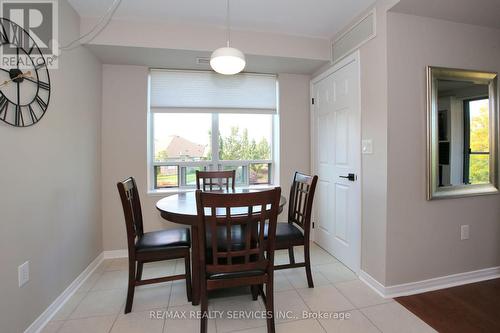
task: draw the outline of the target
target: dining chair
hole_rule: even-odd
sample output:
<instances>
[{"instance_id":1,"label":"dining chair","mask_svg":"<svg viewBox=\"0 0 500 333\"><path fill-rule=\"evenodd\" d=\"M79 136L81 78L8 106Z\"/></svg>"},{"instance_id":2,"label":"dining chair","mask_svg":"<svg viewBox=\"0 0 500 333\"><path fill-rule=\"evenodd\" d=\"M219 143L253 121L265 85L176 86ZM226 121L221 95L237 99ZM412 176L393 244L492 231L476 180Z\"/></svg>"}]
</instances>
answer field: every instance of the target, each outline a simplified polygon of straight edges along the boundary
<instances>
[{"instance_id":1,"label":"dining chair","mask_svg":"<svg viewBox=\"0 0 500 333\"><path fill-rule=\"evenodd\" d=\"M185 279L186 283L187 299L191 300L190 246L190 231L186 228L172 229L149 232L143 232L143 221L140 201L137 186L134 178L130 177L123 181L117 183L125 218L128 247L129 269L128 289L125 310L125 314L129 313L132 308L135 286ZM143 265L146 263L169 260L173 259L184 259L185 265L185 274L181 274L142 280Z\"/></svg>"},{"instance_id":2,"label":"dining chair","mask_svg":"<svg viewBox=\"0 0 500 333\"><path fill-rule=\"evenodd\" d=\"M235 170L223 171L202 171L196 170L196 184L197 188L207 192L207 187L209 191L218 190L223 190L225 186L228 191L230 187L233 191L235 188L235 176L236 172ZM231 188L230 184L231 182Z\"/></svg>"},{"instance_id":3,"label":"dining chair","mask_svg":"<svg viewBox=\"0 0 500 333\"><path fill-rule=\"evenodd\" d=\"M273 290L273 275L275 236L281 189L279 187L274 189L260 192L232 194L196 191L197 210L199 222L198 227L198 235L200 256L200 282L201 320L200 333L207 333L208 298L207 293L212 290L242 286L250 286L253 300L257 300L260 293L266 306L268 333L275 333ZM233 233L234 227L238 227L241 232ZM266 241L264 229L268 230ZM267 286L264 294L263 284Z\"/></svg>"},{"instance_id":4,"label":"dining chair","mask_svg":"<svg viewBox=\"0 0 500 333\"><path fill-rule=\"evenodd\" d=\"M288 223L277 223L276 236L276 250L288 249L289 257L289 264L276 265L273 269L278 270L292 268L305 267L308 285L312 289L314 285L311 271L310 254L310 240L311 218L314 195L318 177L295 172L290 192L288 214ZM294 246L304 246L304 262L296 263L294 256Z\"/></svg>"}]
</instances>

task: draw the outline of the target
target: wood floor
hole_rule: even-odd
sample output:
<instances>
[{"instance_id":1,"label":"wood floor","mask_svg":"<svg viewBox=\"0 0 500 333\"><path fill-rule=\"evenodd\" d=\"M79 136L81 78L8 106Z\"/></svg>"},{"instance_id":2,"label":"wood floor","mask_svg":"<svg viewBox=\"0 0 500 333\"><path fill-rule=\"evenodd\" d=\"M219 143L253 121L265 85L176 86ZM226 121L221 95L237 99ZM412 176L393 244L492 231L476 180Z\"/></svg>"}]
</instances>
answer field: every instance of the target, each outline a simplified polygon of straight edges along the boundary
<instances>
[{"instance_id":1,"label":"wood floor","mask_svg":"<svg viewBox=\"0 0 500 333\"><path fill-rule=\"evenodd\" d=\"M396 298L397 301L439 332L444 333L451 332L455 333L464 332L468 333L479 332L500 332L500 279L496 279L487 281L465 285L437 291L429 292L417 295Z\"/></svg>"}]
</instances>

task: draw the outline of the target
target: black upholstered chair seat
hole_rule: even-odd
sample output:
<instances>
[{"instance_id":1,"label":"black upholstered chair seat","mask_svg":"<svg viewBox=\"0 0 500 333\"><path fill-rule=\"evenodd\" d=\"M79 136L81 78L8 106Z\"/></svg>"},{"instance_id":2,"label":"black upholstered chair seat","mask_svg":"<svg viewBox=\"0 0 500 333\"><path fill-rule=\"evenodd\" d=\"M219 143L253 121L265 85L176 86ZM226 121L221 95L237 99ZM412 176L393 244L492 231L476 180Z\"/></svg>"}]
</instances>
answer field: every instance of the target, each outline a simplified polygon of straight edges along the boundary
<instances>
[{"instance_id":1,"label":"black upholstered chair seat","mask_svg":"<svg viewBox=\"0 0 500 333\"><path fill-rule=\"evenodd\" d=\"M144 233L142 237L138 241L136 244L136 250L139 252L155 250L167 249L185 247L190 248L190 230L186 228L179 228L177 229L170 229L158 231Z\"/></svg>"},{"instance_id":2,"label":"black upholstered chair seat","mask_svg":"<svg viewBox=\"0 0 500 333\"><path fill-rule=\"evenodd\" d=\"M304 236L301 230L293 224L284 222L282 223L277 223L276 236L276 243L284 243L292 241L300 241L304 239ZM267 240L267 225L266 228L265 233L265 237Z\"/></svg>"},{"instance_id":3,"label":"black upholstered chair seat","mask_svg":"<svg viewBox=\"0 0 500 333\"><path fill-rule=\"evenodd\" d=\"M299 241L304 239L304 236L302 232L298 227L291 223L277 223L276 236L276 241L277 243L290 241Z\"/></svg>"}]
</instances>

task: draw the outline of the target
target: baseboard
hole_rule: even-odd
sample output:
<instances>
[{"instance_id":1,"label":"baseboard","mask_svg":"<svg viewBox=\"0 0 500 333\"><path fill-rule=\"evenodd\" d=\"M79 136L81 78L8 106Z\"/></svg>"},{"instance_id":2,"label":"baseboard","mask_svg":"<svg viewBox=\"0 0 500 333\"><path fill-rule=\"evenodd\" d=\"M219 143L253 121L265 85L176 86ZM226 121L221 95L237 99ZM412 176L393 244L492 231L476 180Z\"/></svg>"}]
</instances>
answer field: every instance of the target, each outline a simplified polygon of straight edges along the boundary
<instances>
[{"instance_id":1,"label":"baseboard","mask_svg":"<svg viewBox=\"0 0 500 333\"><path fill-rule=\"evenodd\" d=\"M123 258L128 257L128 250L126 249L119 249L121 250L116 250L104 251L103 254L104 259L110 259Z\"/></svg>"},{"instance_id":2,"label":"baseboard","mask_svg":"<svg viewBox=\"0 0 500 333\"><path fill-rule=\"evenodd\" d=\"M47 324L52 318L73 295L85 281L97 268L101 264L104 259L103 252L97 256L77 278L54 300L46 309L23 333L39 333Z\"/></svg>"},{"instance_id":3,"label":"baseboard","mask_svg":"<svg viewBox=\"0 0 500 333\"><path fill-rule=\"evenodd\" d=\"M361 269L358 275L359 279L363 282L379 295L385 298L390 298L385 295L385 289L386 287L384 286L370 275Z\"/></svg>"},{"instance_id":4,"label":"baseboard","mask_svg":"<svg viewBox=\"0 0 500 333\"><path fill-rule=\"evenodd\" d=\"M364 271L361 271L359 276L362 281L384 298L392 298L422 293L466 284L488 280L500 277L500 266L473 271L461 273L440 277L409 283L390 286L384 286L379 282Z\"/></svg>"}]
</instances>

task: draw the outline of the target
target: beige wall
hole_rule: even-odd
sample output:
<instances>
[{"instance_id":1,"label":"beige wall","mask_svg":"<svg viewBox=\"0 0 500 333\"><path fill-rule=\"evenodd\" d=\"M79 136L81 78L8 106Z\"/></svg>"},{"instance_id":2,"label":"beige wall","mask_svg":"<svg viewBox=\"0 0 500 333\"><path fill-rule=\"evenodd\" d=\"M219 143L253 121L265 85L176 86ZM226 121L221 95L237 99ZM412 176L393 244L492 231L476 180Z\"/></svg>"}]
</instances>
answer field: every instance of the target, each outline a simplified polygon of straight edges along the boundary
<instances>
[{"instance_id":1,"label":"beige wall","mask_svg":"<svg viewBox=\"0 0 500 333\"><path fill-rule=\"evenodd\" d=\"M384 285L386 278L386 246L387 224L387 93L387 28L386 21L387 11L400 0L379 0L374 5L376 13L376 37L368 41L359 48L360 56L361 100L361 133L362 139L371 139L373 143L373 154L362 155L362 173L360 179L362 183L362 224L361 269ZM356 23L364 14L352 21L352 24ZM338 36L344 32L340 31Z\"/></svg>"},{"instance_id":2,"label":"beige wall","mask_svg":"<svg viewBox=\"0 0 500 333\"><path fill-rule=\"evenodd\" d=\"M389 12L388 21L388 82L389 86L388 149L388 222L387 274L386 285L392 285L496 266L500 266L500 199L499 195L432 201L426 201L425 154L426 113L425 106L425 66L430 65L500 72L500 30L496 30L432 19ZM470 240L460 241L460 228L462 224L470 224Z\"/></svg>"},{"instance_id":3,"label":"beige wall","mask_svg":"<svg viewBox=\"0 0 500 333\"><path fill-rule=\"evenodd\" d=\"M59 69L51 70L52 95L48 111L37 125L27 128L15 128L2 123L0 127L0 208L1 214L0 235L0 332L23 332L89 264L102 250L100 210L100 135L101 65L86 49L79 48L61 55ZM79 35L79 17L65 1L59 1L59 21L60 37L65 44ZM18 287L17 267L26 260L30 261L30 280L23 288Z\"/></svg>"},{"instance_id":4,"label":"beige wall","mask_svg":"<svg viewBox=\"0 0 500 333\"><path fill-rule=\"evenodd\" d=\"M131 175L137 179L140 191L145 227L146 231L178 226L165 222L159 215L154 204L163 196L147 195L147 84L148 68L144 67L115 65L103 65L102 160L102 195L103 241L105 250L126 249L126 241L123 214L116 188L117 182ZM294 170L309 171L310 162L309 127L309 76L299 75L279 74L280 98L280 161L279 170L284 193L288 196L289 184Z\"/></svg>"},{"instance_id":5,"label":"beige wall","mask_svg":"<svg viewBox=\"0 0 500 333\"><path fill-rule=\"evenodd\" d=\"M280 183L283 195L288 197L290 189L290 183L295 171L300 171L306 173L310 173L310 115L309 111L310 105L310 98L309 87L310 77L305 75L283 74L279 74L278 78L279 84L280 140ZM286 213L280 215L280 220L286 221ZM283 211L287 213L287 206Z\"/></svg>"},{"instance_id":6,"label":"beige wall","mask_svg":"<svg viewBox=\"0 0 500 333\"><path fill-rule=\"evenodd\" d=\"M139 47L159 49L205 51L211 52L221 46L221 41L225 41L227 30L223 27L216 27L153 21L145 22L114 19L106 27L91 43L95 45L112 45ZM248 55L254 55L325 60L330 60L330 46L327 39L288 35L266 32L231 30L231 44ZM95 19L86 18L82 20L81 29L82 34L88 31L97 23Z\"/></svg>"}]
</instances>

